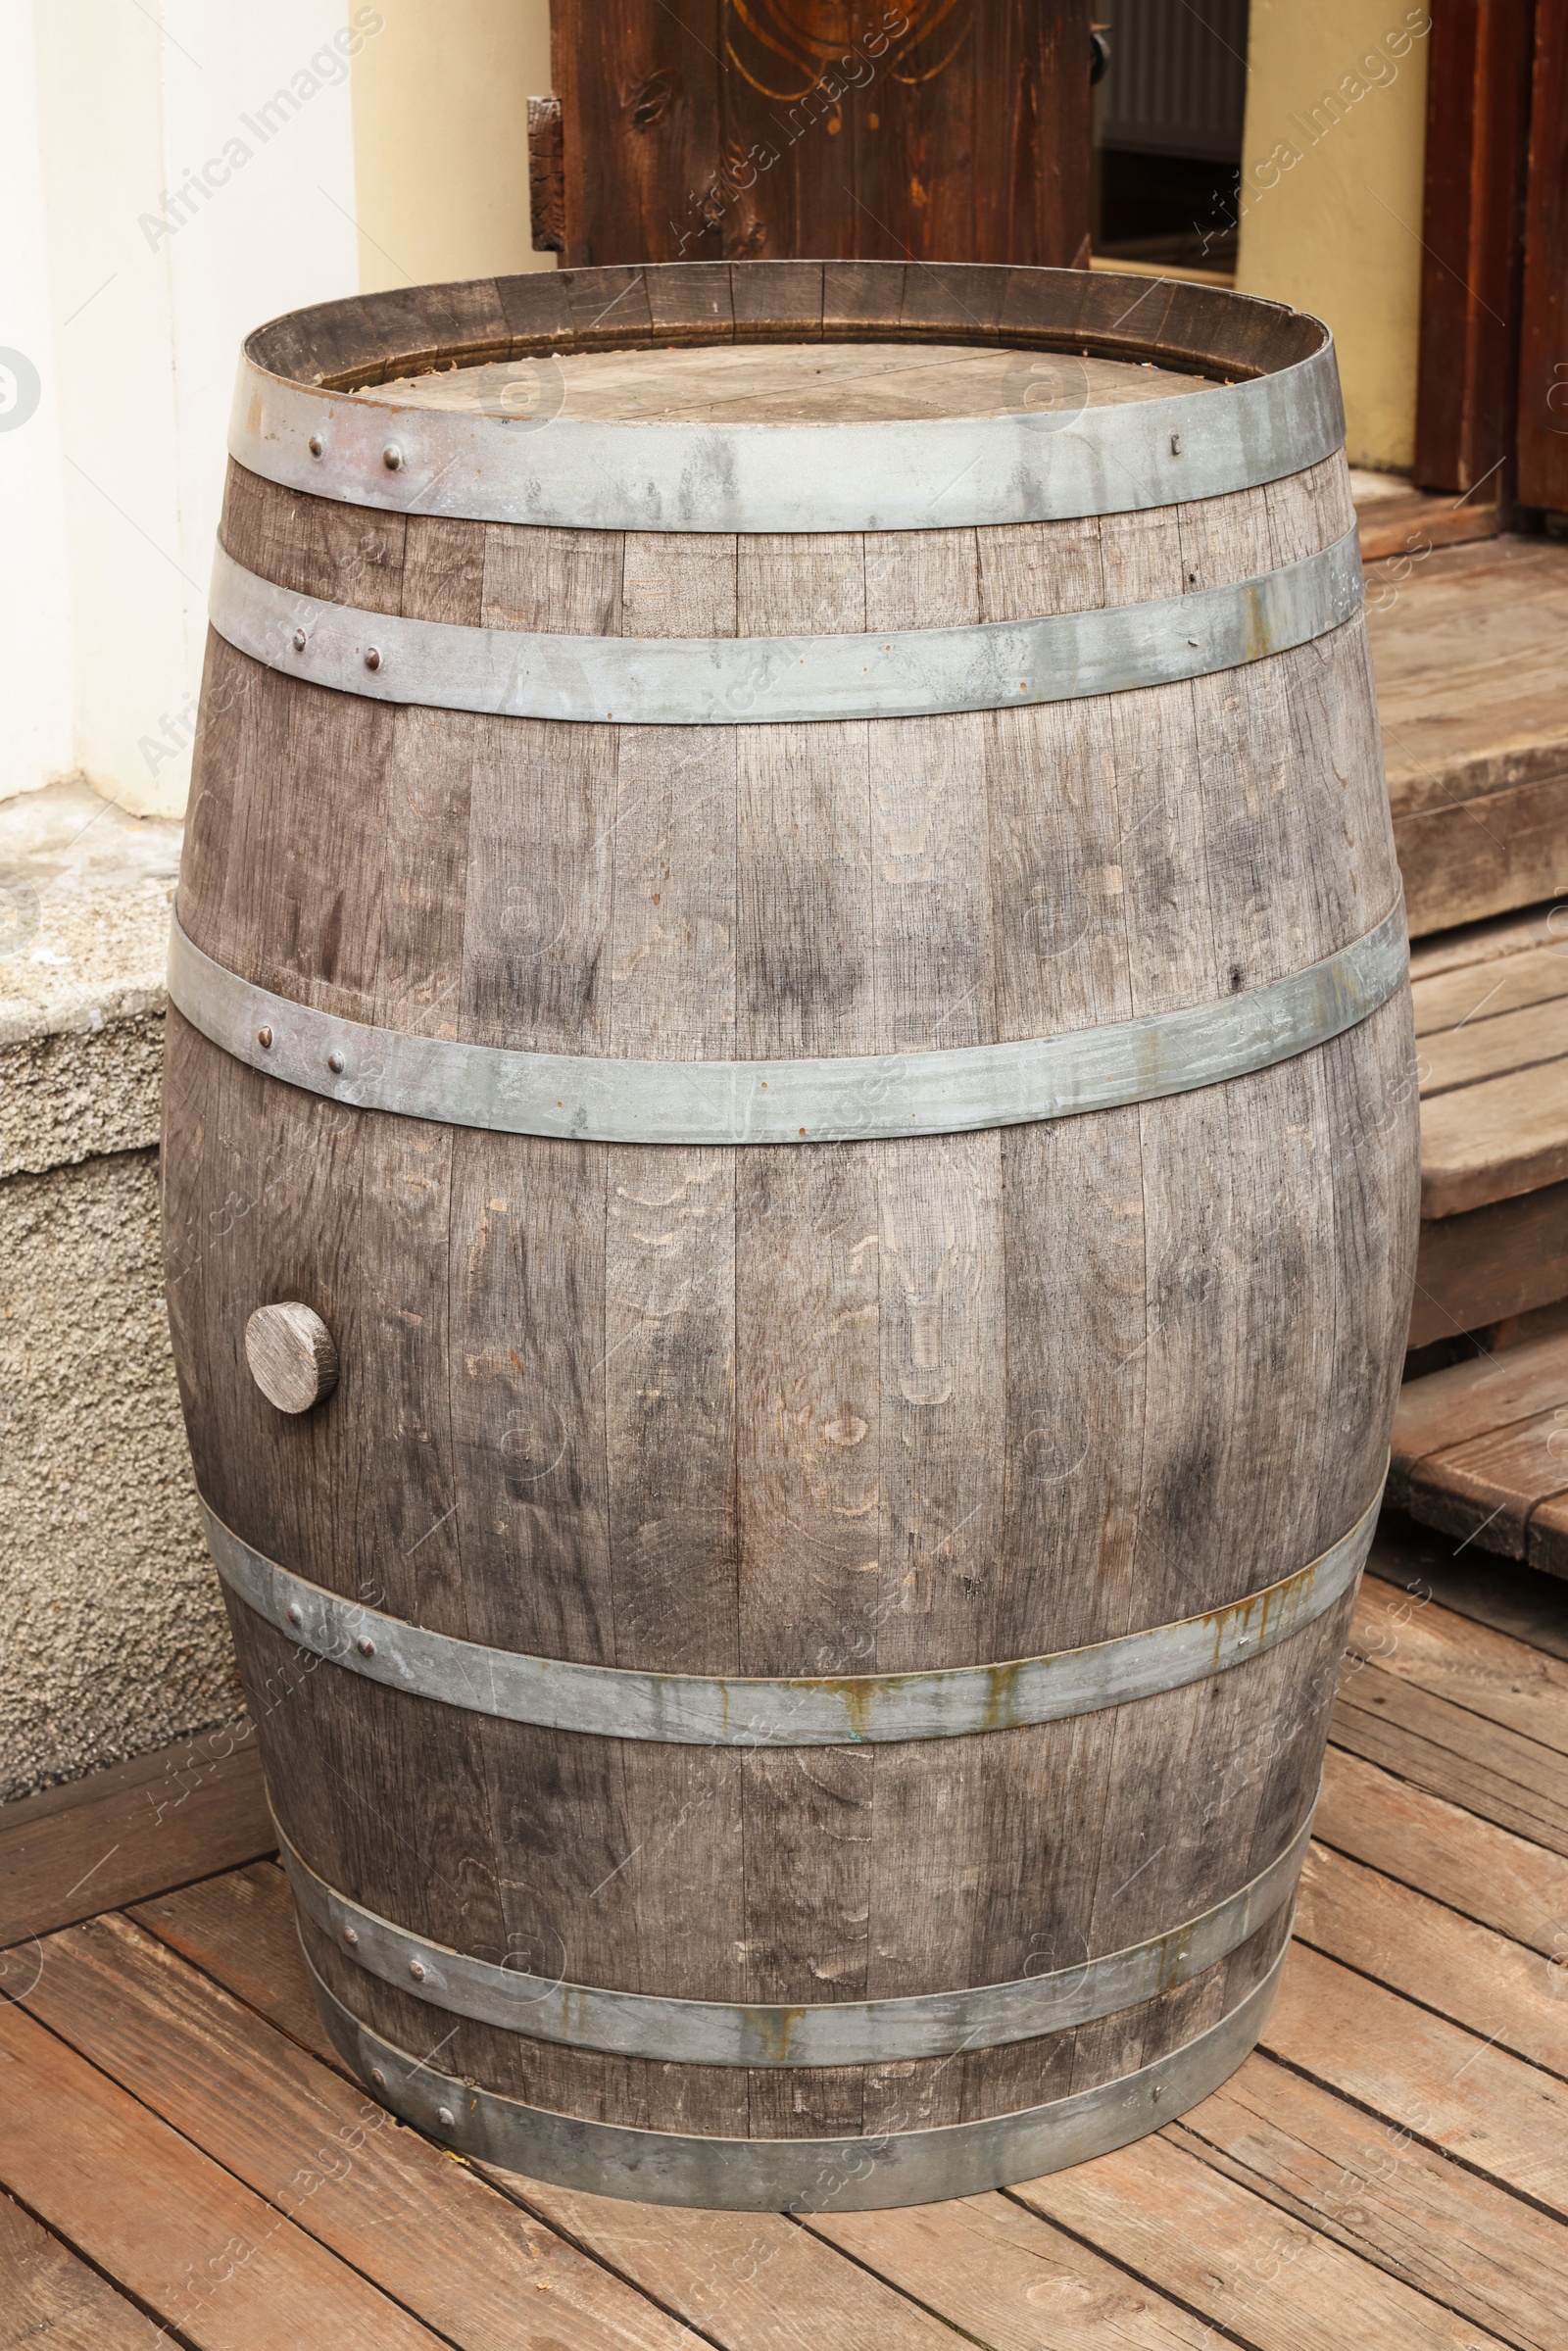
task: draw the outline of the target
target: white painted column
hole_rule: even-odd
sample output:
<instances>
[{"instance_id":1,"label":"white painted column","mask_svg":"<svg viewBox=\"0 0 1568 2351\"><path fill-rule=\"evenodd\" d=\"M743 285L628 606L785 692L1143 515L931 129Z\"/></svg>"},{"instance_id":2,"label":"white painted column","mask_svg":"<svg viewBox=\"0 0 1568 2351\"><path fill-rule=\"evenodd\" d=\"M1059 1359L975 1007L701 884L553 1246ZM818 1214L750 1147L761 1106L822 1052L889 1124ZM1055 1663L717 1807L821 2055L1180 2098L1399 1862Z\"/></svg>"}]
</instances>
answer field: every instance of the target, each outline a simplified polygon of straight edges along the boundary
<instances>
[{"instance_id":1,"label":"white painted column","mask_svg":"<svg viewBox=\"0 0 1568 2351\"><path fill-rule=\"evenodd\" d=\"M5 250L0 259L0 800L35 788L73 764L74 661L70 581L66 559L58 386L45 239L45 213L33 58L30 0L0 0L0 217L6 223Z\"/></svg>"},{"instance_id":2,"label":"white painted column","mask_svg":"<svg viewBox=\"0 0 1568 2351\"><path fill-rule=\"evenodd\" d=\"M75 636L72 764L134 813L175 813L183 807L203 642L205 595L223 478L226 416L242 331L275 313L352 290L359 282L348 54L379 28L375 11L331 0L276 0L268 10L236 10L228 0L79 0L70 9L39 0L33 10L39 155L60 452L58 474ZM9 0L4 77L15 73L17 0Z\"/></svg>"},{"instance_id":3,"label":"white painted column","mask_svg":"<svg viewBox=\"0 0 1568 2351\"><path fill-rule=\"evenodd\" d=\"M554 265L529 249L525 129L526 96L549 87L548 0L272 0L265 9L206 0L0 0L0 166L10 251L0 263L0 347L24 354L11 375L0 359L0 483L10 554L0 588L0 799L76 769L133 813L178 814L184 806L205 631L205 600L223 480L227 414L241 336L278 313L371 286Z\"/></svg>"}]
</instances>

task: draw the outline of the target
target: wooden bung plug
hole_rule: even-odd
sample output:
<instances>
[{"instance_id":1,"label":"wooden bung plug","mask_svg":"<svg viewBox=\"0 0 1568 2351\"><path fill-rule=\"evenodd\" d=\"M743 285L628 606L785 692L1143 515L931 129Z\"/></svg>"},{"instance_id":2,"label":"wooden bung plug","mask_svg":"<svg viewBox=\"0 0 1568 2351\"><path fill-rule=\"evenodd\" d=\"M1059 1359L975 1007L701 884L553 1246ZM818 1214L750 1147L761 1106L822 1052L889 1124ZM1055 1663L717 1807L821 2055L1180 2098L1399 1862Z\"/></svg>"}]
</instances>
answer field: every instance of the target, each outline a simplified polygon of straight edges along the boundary
<instances>
[{"instance_id":1,"label":"wooden bung plug","mask_svg":"<svg viewBox=\"0 0 1568 2351\"><path fill-rule=\"evenodd\" d=\"M310 1410L332 1391L338 1379L339 1361L335 1341L326 1325L312 1308L296 1300L265 1306L250 1315L245 1334L246 1356L254 1380L264 1396L280 1411L295 1415Z\"/></svg>"}]
</instances>

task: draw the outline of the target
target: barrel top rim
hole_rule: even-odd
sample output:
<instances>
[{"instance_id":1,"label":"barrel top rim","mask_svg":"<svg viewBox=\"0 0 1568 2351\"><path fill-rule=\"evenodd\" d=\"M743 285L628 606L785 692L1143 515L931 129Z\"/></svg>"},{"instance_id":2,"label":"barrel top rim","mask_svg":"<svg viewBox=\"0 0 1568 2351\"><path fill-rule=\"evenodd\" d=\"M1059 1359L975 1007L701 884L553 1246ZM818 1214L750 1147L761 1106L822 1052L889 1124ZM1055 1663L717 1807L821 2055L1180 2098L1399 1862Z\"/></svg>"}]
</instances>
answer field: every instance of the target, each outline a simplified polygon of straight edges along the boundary
<instances>
[{"instance_id":1,"label":"barrel top rim","mask_svg":"<svg viewBox=\"0 0 1568 2351\"><path fill-rule=\"evenodd\" d=\"M670 263L549 271L440 283L341 298L279 315L245 335L242 356L258 371L302 392L358 394L449 365L529 356L757 343L867 342L931 346L948 343L1078 352L1087 356L1160 364L1209 377L1215 390L1288 370L1333 347L1330 329L1315 316L1247 293L1164 277L1005 265L830 262ZM746 419L726 429L763 434L799 429L778 421ZM802 303L802 275L820 273L821 303ZM681 428L640 417L638 432ZM368 403L398 411L406 402Z\"/></svg>"},{"instance_id":2,"label":"barrel top rim","mask_svg":"<svg viewBox=\"0 0 1568 2351\"><path fill-rule=\"evenodd\" d=\"M1260 486L1326 460L1343 447L1345 423L1332 338L1322 322L1278 305L1181 280L996 266L759 262L658 265L538 273L362 296L284 316L246 339L230 422L229 453L239 465L285 488L354 505L489 522L618 531L860 532L1040 522L1201 500ZM887 341L928 346L956 343L1162 363L1210 380L1133 402L1029 404L990 415L851 421L615 419L570 416L558 354L708 344ZM527 413L496 415L376 396L378 388L457 361L540 361Z\"/></svg>"}]
</instances>

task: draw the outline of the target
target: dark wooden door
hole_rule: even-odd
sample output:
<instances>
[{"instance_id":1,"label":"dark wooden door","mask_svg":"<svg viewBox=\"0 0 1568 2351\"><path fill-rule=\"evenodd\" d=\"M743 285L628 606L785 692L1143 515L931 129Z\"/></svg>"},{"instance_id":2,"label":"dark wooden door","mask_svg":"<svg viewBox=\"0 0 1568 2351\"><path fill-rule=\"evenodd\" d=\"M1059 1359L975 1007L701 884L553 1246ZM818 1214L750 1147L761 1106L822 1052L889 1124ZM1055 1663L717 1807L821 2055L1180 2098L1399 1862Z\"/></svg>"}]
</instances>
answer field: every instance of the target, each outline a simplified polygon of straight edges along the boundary
<instances>
[{"instance_id":1,"label":"dark wooden door","mask_svg":"<svg viewBox=\"0 0 1568 2351\"><path fill-rule=\"evenodd\" d=\"M1519 383L1518 436L1519 499L1527 507L1568 513L1568 0L1537 0L1535 60Z\"/></svg>"},{"instance_id":2,"label":"dark wooden door","mask_svg":"<svg viewBox=\"0 0 1568 2351\"><path fill-rule=\"evenodd\" d=\"M1481 507L1509 506L1515 494L1513 471L1527 172L1536 0L1449 0L1433 18L1429 46L1415 479L1424 488L1463 493Z\"/></svg>"},{"instance_id":3,"label":"dark wooden door","mask_svg":"<svg viewBox=\"0 0 1568 2351\"><path fill-rule=\"evenodd\" d=\"M1087 262L1089 227L1091 0L552 0L553 71L561 107L564 258L568 265L756 257L866 258L1068 264Z\"/></svg>"}]
</instances>

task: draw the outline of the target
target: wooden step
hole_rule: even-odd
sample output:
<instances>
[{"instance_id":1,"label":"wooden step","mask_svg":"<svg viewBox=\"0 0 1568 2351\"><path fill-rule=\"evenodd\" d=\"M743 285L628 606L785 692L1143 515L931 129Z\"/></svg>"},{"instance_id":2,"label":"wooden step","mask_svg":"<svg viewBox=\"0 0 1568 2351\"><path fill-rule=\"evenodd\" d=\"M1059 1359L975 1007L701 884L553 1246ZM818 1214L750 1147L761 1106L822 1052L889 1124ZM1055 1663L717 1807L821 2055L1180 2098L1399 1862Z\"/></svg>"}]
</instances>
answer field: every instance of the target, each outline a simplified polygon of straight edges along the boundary
<instances>
[{"instance_id":1,"label":"wooden step","mask_svg":"<svg viewBox=\"0 0 1568 2351\"><path fill-rule=\"evenodd\" d=\"M1568 1181L1568 1059L1558 1058L1505 1074L1478 1079L1423 1103L1422 1214L1435 1220Z\"/></svg>"},{"instance_id":2,"label":"wooden step","mask_svg":"<svg viewBox=\"0 0 1568 2351\"><path fill-rule=\"evenodd\" d=\"M1406 1383L1400 1394L1393 1440L1389 1501L1417 1519L1548 1573L1568 1577L1568 1331L1559 1331ZM1568 1669L1558 1667L1563 1685L1556 1701L1568 1721Z\"/></svg>"},{"instance_id":3,"label":"wooden step","mask_svg":"<svg viewBox=\"0 0 1568 2351\"><path fill-rule=\"evenodd\" d=\"M1408 1344L1413 1350L1466 1333L1481 1332L1568 1297L1568 1184L1567 1180L1447 1217L1422 1221L1416 1288Z\"/></svg>"},{"instance_id":4,"label":"wooden step","mask_svg":"<svg viewBox=\"0 0 1568 2351\"><path fill-rule=\"evenodd\" d=\"M1491 1326L1568 1296L1568 907L1546 906L1419 943L1412 949L1411 971L1421 1095L1422 1222L1416 1297L1409 1341L1412 1349Z\"/></svg>"},{"instance_id":5,"label":"wooden step","mask_svg":"<svg viewBox=\"0 0 1568 2351\"><path fill-rule=\"evenodd\" d=\"M1426 1040L1421 1058L1426 1061L1437 1039L1448 1032L1458 1035L1475 1020L1515 1013L1568 997L1568 935L1559 943L1534 944L1551 917L1548 911L1521 924L1517 919L1466 930L1464 938L1478 953L1453 962L1437 953L1439 942L1416 943L1411 953L1412 992L1417 1039ZM1498 940L1498 952L1488 955L1489 934ZM1556 1032L1558 1054L1563 1051L1561 1029Z\"/></svg>"},{"instance_id":6,"label":"wooden step","mask_svg":"<svg viewBox=\"0 0 1568 2351\"><path fill-rule=\"evenodd\" d=\"M1411 520L1402 552L1368 570L1367 605L1391 801L1411 934L1417 938L1530 904L1568 872L1568 546L1554 540L1507 536L1445 549ZM1361 509L1363 533L1373 517Z\"/></svg>"},{"instance_id":7,"label":"wooden step","mask_svg":"<svg viewBox=\"0 0 1568 2351\"><path fill-rule=\"evenodd\" d=\"M1391 569L1395 577L1406 576L1403 565L1415 566L1435 549L1498 537L1504 517L1499 507L1443 493L1425 494L1405 484L1395 495L1363 496L1354 470L1351 477L1360 550L1365 565L1396 558Z\"/></svg>"}]
</instances>

